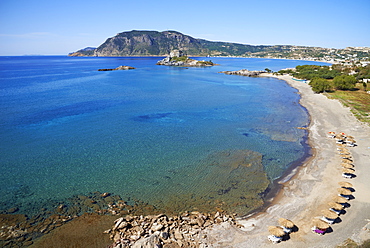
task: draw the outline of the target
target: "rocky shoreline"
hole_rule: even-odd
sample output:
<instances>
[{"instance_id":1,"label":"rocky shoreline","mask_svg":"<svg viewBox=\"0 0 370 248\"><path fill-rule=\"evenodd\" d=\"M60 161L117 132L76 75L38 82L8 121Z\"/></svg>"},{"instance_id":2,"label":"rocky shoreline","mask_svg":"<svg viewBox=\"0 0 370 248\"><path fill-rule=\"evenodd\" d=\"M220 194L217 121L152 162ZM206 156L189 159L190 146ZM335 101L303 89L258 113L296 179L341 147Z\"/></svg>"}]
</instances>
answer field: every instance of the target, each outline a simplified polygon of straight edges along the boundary
<instances>
[{"instance_id":1,"label":"rocky shoreline","mask_svg":"<svg viewBox=\"0 0 370 248\"><path fill-rule=\"evenodd\" d=\"M182 247L208 247L204 240L207 236L201 231L216 224L227 223L231 225L237 226L234 216L217 213L215 214L202 214L196 211L194 212L186 212L177 216L168 216L163 214L143 216L128 216L119 218L115 220L115 225L110 229L105 231L105 233L110 234L110 238L115 242L112 245L113 248L139 247L141 248L162 247L169 247L173 248Z\"/></svg>"},{"instance_id":2,"label":"rocky shoreline","mask_svg":"<svg viewBox=\"0 0 370 248\"><path fill-rule=\"evenodd\" d=\"M242 70L234 71L222 71L218 73L223 73L227 75L239 75L241 76L256 77L261 75L259 74L266 73L265 71L250 71L246 69L240 69Z\"/></svg>"}]
</instances>

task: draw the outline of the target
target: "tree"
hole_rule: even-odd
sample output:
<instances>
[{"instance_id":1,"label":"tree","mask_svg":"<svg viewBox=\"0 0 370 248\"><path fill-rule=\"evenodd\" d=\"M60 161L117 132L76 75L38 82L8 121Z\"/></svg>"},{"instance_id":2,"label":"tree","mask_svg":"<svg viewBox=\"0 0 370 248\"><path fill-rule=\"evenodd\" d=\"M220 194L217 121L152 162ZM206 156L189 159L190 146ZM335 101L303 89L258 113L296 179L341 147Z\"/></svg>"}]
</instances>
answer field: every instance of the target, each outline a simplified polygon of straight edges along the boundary
<instances>
[{"instance_id":1,"label":"tree","mask_svg":"<svg viewBox=\"0 0 370 248\"><path fill-rule=\"evenodd\" d=\"M356 78L354 76L350 75L340 75L342 76L337 76L333 79L333 83L335 88L341 90L349 90L354 88L357 82Z\"/></svg>"},{"instance_id":2,"label":"tree","mask_svg":"<svg viewBox=\"0 0 370 248\"><path fill-rule=\"evenodd\" d=\"M271 73L273 71L268 68L265 68L265 70L267 73Z\"/></svg>"},{"instance_id":3,"label":"tree","mask_svg":"<svg viewBox=\"0 0 370 248\"><path fill-rule=\"evenodd\" d=\"M309 84L312 88L312 90L316 93L320 93L331 89L332 88L331 84L328 80L321 78L315 78L311 80Z\"/></svg>"}]
</instances>

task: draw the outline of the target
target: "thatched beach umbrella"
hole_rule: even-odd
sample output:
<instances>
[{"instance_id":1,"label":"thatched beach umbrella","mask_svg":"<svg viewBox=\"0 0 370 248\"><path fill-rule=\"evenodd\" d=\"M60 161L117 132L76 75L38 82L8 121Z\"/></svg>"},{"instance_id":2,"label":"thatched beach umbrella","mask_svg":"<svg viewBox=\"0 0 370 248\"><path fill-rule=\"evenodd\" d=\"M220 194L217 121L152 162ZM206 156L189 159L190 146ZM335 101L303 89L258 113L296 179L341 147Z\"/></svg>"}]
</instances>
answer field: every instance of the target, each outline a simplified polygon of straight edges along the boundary
<instances>
[{"instance_id":1,"label":"thatched beach umbrella","mask_svg":"<svg viewBox=\"0 0 370 248\"><path fill-rule=\"evenodd\" d=\"M278 222L279 222L280 225L285 227L288 228L292 228L294 227L294 223L291 221L287 219L283 218L279 218Z\"/></svg>"},{"instance_id":2,"label":"thatched beach umbrella","mask_svg":"<svg viewBox=\"0 0 370 248\"><path fill-rule=\"evenodd\" d=\"M338 203L334 202L329 202L328 204L330 208L332 208L336 210L341 210L345 207L344 206Z\"/></svg>"},{"instance_id":3,"label":"thatched beach umbrella","mask_svg":"<svg viewBox=\"0 0 370 248\"><path fill-rule=\"evenodd\" d=\"M313 225L320 229L324 229L324 230L330 227L331 226L327 223L320 219L314 219L313 221Z\"/></svg>"},{"instance_id":4,"label":"thatched beach umbrella","mask_svg":"<svg viewBox=\"0 0 370 248\"><path fill-rule=\"evenodd\" d=\"M348 148L344 147L338 147L337 150L347 152L349 152Z\"/></svg>"},{"instance_id":5,"label":"thatched beach umbrella","mask_svg":"<svg viewBox=\"0 0 370 248\"><path fill-rule=\"evenodd\" d=\"M285 235L285 233L283 229L283 228L276 226L269 226L268 229L271 234L277 237L281 237Z\"/></svg>"},{"instance_id":6,"label":"thatched beach umbrella","mask_svg":"<svg viewBox=\"0 0 370 248\"><path fill-rule=\"evenodd\" d=\"M336 136L337 141L338 139L341 140L345 138L343 135L339 134L337 135Z\"/></svg>"},{"instance_id":7,"label":"thatched beach umbrella","mask_svg":"<svg viewBox=\"0 0 370 248\"><path fill-rule=\"evenodd\" d=\"M337 183L342 187L347 188L352 188L353 186L350 182L346 182L345 181Z\"/></svg>"},{"instance_id":8,"label":"thatched beach umbrella","mask_svg":"<svg viewBox=\"0 0 370 248\"><path fill-rule=\"evenodd\" d=\"M344 168L346 168L350 169L354 168L354 165L347 163L343 163L340 165Z\"/></svg>"},{"instance_id":9,"label":"thatched beach umbrella","mask_svg":"<svg viewBox=\"0 0 370 248\"><path fill-rule=\"evenodd\" d=\"M352 164L353 162L347 159L342 159L342 163L345 163Z\"/></svg>"},{"instance_id":10,"label":"thatched beach umbrella","mask_svg":"<svg viewBox=\"0 0 370 248\"><path fill-rule=\"evenodd\" d=\"M349 151L339 150L338 152L341 156L345 155L346 156L351 156L351 153Z\"/></svg>"},{"instance_id":11,"label":"thatched beach umbrella","mask_svg":"<svg viewBox=\"0 0 370 248\"><path fill-rule=\"evenodd\" d=\"M325 209L323 210L322 211L323 216L329 219L336 219L338 216L339 215L334 212L327 209Z\"/></svg>"},{"instance_id":12,"label":"thatched beach umbrella","mask_svg":"<svg viewBox=\"0 0 370 248\"><path fill-rule=\"evenodd\" d=\"M344 188L338 188L337 190L339 194L344 195L352 195L352 191L348 189Z\"/></svg>"},{"instance_id":13,"label":"thatched beach umbrella","mask_svg":"<svg viewBox=\"0 0 370 248\"><path fill-rule=\"evenodd\" d=\"M344 168L343 167L342 172L348 174L352 174L356 171L354 169Z\"/></svg>"},{"instance_id":14,"label":"thatched beach umbrella","mask_svg":"<svg viewBox=\"0 0 370 248\"><path fill-rule=\"evenodd\" d=\"M348 134L347 139L349 138L350 139L354 139L354 137L349 135Z\"/></svg>"},{"instance_id":15,"label":"thatched beach umbrella","mask_svg":"<svg viewBox=\"0 0 370 248\"><path fill-rule=\"evenodd\" d=\"M333 199L334 202L341 203L346 203L349 201L345 198L340 196L334 196Z\"/></svg>"},{"instance_id":16,"label":"thatched beach umbrella","mask_svg":"<svg viewBox=\"0 0 370 248\"><path fill-rule=\"evenodd\" d=\"M341 143L337 143L337 146L340 147L346 147L346 145Z\"/></svg>"}]
</instances>

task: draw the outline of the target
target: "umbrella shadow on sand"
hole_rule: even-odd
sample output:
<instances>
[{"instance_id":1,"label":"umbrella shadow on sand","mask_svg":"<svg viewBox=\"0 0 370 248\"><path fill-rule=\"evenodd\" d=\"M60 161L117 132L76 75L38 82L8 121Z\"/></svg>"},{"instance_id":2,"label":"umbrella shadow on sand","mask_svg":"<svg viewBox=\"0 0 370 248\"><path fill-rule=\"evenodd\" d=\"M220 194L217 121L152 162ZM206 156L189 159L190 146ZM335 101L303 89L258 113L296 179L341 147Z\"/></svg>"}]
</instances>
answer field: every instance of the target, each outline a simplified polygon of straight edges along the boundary
<instances>
[{"instance_id":1,"label":"umbrella shadow on sand","mask_svg":"<svg viewBox=\"0 0 370 248\"><path fill-rule=\"evenodd\" d=\"M325 234L332 233L333 231L332 227L330 225L330 227L326 229Z\"/></svg>"},{"instance_id":2,"label":"umbrella shadow on sand","mask_svg":"<svg viewBox=\"0 0 370 248\"><path fill-rule=\"evenodd\" d=\"M290 233L286 233L282 238L283 238L282 241L286 241L290 239ZM299 229L295 224L291 229L291 233L298 232L299 230Z\"/></svg>"},{"instance_id":3,"label":"umbrella shadow on sand","mask_svg":"<svg viewBox=\"0 0 370 248\"><path fill-rule=\"evenodd\" d=\"M333 224L337 224L342 222L342 219L338 217L334 220Z\"/></svg>"},{"instance_id":4,"label":"umbrella shadow on sand","mask_svg":"<svg viewBox=\"0 0 370 248\"><path fill-rule=\"evenodd\" d=\"M343 208L347 208L351 207L351 204L349 203L343 203L341 204L345 207Z\"/></svg>"},{"instance_id":5,"label":"umbrella shadow on sand","mask_svg":"<svg viewBox=\"0 0 370 248\"><path fill-rule=\"evenodd\" d=\"M346 188L352 192L355 192L356 190L354 188L350 187Z\"/></svg>"}]
</instances>

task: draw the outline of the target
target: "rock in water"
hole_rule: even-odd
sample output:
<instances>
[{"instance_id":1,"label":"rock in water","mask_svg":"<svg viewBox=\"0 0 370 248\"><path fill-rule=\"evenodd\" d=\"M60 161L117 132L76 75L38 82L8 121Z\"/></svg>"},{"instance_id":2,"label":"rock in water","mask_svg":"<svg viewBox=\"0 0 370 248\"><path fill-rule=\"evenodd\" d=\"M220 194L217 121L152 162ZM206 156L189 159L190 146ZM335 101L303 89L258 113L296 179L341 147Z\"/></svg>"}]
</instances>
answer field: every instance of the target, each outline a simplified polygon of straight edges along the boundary
<instances>
[{"instance_id":1,"label":"rock in water","mask_svg":"<svg viewBox=\"0 0 370 248\"><path fill-rule=\"evenodd\" d=\"M234 71L222 71L218 73L223 73L229 75L238 75L251 77L254 76L258 76L262 73L265 73L265 71L250 71L246 69L240 69L242 70Z\"/></svg>"},{"instance_id":2,"label":"rock in water","mask_svg":"<svg viewBox=\"0 0 370 248\"><path fill-rule=\"evenodd\" d=\"M188 58L181 50L174 50L170 52L170 55L163 59L157 62L157 65L177 66L197 67L206 66L211 66L215 65L213 62L209 61L200 61Z\"/></svg>"},{"instance_id":3,"label":"rock in water","mask_svg":"<svg viewBox=\"0 0 370 248\"><path fill-rule=\"evenodd\" d=\"M136 69L136 68L129 66L122 66L122 65L118 67L113 69L98 69L98 71L107 71L122 70L127 70Z\"/></svg>"}]
</instances>

